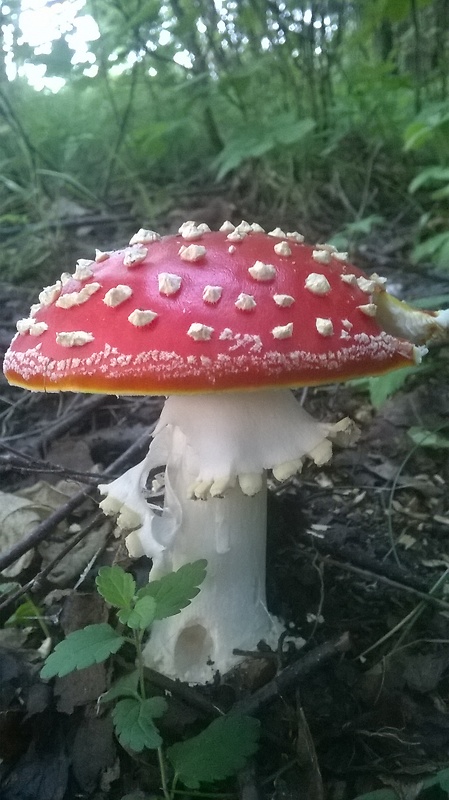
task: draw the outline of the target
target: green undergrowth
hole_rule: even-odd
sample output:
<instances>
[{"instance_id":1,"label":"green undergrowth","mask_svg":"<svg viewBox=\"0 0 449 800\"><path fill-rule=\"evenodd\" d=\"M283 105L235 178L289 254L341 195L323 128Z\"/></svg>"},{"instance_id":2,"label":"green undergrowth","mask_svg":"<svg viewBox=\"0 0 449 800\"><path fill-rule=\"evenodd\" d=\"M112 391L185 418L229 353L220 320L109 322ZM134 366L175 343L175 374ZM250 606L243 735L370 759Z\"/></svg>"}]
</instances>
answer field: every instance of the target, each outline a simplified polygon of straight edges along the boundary
<instances>
[{"instance_id":1,"label":"green undergrowth","mask_svg":"<svg viewBox=\"0 0 449 800\"><path fill-rule=\"evenodd\" d=\"M110 707L116 736L120 744L129 752L136 755L150 750L156 753L160 776L160 786L165 800L172 800L181 787L191 790L206 790L216 782L234 776L245 764L258 747L259 722L255 719L235 712L219 716L200 732L190 738L166 746L157 721L162 721L169 707L168 700L151 686L146 677L142 651L154 622L180 613L198 593L206 574L206 561L200 560L186 565L137 590L135 579L118 566L101 567L96 580L97 590L113 611L116 624L104 623L92 624L73 632L58 644L46 660L41 672L42 679L61 677L111 658L127 645L134 649L135 659L129 665L129 670L117 677L108 691L99 698L99 704Z\"/></svg>"},{"instance_id":2,"label":"green undergrowth","mask_svg":"<svg viewBox=\"0 0 449 800\"><path fill-rule=\"evenodd\" d=\"M61 203L69 198L88 213L99 211L107 216L126 208L147 226L163 212L177 207L208 208L211 196L225 194L240 209L278 224L309 228L323 236L338 235L350 244L377 226L394 234L397 222L409 224L410 238L406 248L418 264L431 263L446 271L449 265L448 203L449 199L449 57L447 4L438 0L366 0L318 4L233 2L146 2L111 3L101 0L81 8L77 22L89 14L102 34L86 43L85 59L74 58L70 37L61 36L38 48L26 42L13 4L2 9L9 42L0 61L0 237L11 244L10 236L30 225L43 225L37 236L37 260L22 251L26 241L17 242L0 254L0 269L17 281L32 269L43 277L52 261L51 232L44 228L61 216ZM44 70L46 78L60 78L59 91L34 91L24 77L31 64ZM14 79L8 79L5 58L18 69Z\"/></svg>"}]
</instances>

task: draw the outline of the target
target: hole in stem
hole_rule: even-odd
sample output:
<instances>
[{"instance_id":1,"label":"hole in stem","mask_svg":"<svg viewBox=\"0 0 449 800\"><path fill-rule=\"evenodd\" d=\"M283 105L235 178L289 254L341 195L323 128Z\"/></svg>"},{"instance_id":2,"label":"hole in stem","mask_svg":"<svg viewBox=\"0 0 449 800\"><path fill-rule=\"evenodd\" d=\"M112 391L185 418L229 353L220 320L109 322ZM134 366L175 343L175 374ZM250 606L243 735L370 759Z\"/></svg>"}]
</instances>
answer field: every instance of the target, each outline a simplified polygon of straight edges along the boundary
<instances>
[{"instance_id":1,"label":"hole in stem","mask_svg":"<svg viewBox=\"0 0 449 800\"><path fill-rule=\"evenodd\" d=\"M190 668L207 663L210 659L213 653L213 640L205 627L200 624L194 624L184 629L178 637L175 648L174 657L175 667L180 673L184 672L188 672Z\"/></svg>"}]
</instances>

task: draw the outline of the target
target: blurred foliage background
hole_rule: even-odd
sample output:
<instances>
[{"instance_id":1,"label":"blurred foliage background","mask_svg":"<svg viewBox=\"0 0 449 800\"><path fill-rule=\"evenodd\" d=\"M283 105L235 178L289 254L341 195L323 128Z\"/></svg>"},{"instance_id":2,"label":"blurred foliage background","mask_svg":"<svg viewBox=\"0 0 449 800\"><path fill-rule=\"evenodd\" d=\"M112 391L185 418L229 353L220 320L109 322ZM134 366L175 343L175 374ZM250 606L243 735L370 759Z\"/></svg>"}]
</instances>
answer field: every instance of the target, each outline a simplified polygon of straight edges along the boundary
<instances>
[{"instance_id":1,"label":"blurred foliage background","mask_svg":"<svg viewBox=\"0 0 449 800\"><path fill-rule=\"evenodd\" d=\"M407 261L442 270L449 268L449 0L207 0L82 0L34 2L44 23L50 13L59 20L54 33L43 33L41 43L25 32L25 14L32 0L10 0L0 6L2 45L0 56L0 275L3 280L38 280L81 222L100 239L110 236L109 222L131 218L146 227L175 229L178 213L187 217L204 208L240 218L247 215L269 225L293 225L310 237L328 238L350 249L362 236L391 241ZM82 49L74 45L73 31L84 29L89 30Z\"/></svg>"}]
</instances>

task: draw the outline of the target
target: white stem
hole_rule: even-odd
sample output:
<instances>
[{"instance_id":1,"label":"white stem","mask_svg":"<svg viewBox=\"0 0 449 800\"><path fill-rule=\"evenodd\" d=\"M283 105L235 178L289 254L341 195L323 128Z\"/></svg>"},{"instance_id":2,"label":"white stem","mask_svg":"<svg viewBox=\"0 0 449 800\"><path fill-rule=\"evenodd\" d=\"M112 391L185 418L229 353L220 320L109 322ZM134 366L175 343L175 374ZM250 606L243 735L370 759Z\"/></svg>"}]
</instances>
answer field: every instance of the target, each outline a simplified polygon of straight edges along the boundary
<instances>
[{"instance_id":1,"label":"white stem","mask_svg":"<svg viewBox=\"0 0 449 800\"><path fill-rule=\"evenodd\" d=\"M172 456L167 465L167 492L173 491L182 507L182 530L173 540L163 564L151 570L150 579L156 579L170 569L175 570L187 562L202 558L208 559L207 576L197 597L179 614L154 624L149 641L144 652L145 663L171 677L201 683L211 680L218 669L222 674L241 660L232 654L233 649L254 650L261 639L275 648L282 629L281 623L269 615L266 607L265 584L266 510L266 478L262 490L252 497L245 496L239 487L229 490L223 498L210 498L206 501L187 498L187 491L197 476L182 434L178 429L174 435Z\"/></svg>"},{"instance_id":2,"label":"white stem","mask_svg":"<svg viewBox=\"0 0 449 800\"><path fill-rule=\"evenodd\" d=\"M108 486L99 487L107 496L101 505L105 513L118 514L118 525L132 531L127 538L128 551L137 558L144 553L153 559L150 581L197 559L207 559L207 576L198 596L179 614L156 623L145 651L145 662L170 676L193 682L207 682L218 671L225 672L237 662L232 649L254 650L261 639L275 647L283 626L267 612L265 592L266 504L266 470L271 468L278 479L285 479L297 471L308 453L318 463L325 463L331 456L331 445L326 439L327 432L302 409L288 390L268 390L259 392L231 393L169 397L162 412L149 453L144 461ZM144 500L145 486L150 470L166 463L164 507L162 513Z\"/></svg>"}]
</instances>

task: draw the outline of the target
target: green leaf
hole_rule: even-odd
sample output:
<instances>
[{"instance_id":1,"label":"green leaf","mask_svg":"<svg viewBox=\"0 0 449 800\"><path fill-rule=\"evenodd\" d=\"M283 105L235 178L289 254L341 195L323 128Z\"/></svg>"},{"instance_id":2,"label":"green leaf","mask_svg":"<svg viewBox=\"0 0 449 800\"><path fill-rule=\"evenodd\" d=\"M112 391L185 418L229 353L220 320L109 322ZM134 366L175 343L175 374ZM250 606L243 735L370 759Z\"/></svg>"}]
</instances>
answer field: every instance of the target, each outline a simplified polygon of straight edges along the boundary
<instances>
[{"instance_id":1,"label":"green leaf","mask_svg":"<svg viewBox=\"0 0 449 800\"><path fill-rule=\"evenodd\" d=\"M381 5L383 16L393 22L399 22L407 18L410 14L410 4L409 0L397 0L393 3L389 0L385 0ZM431 0L417 0L417 7L425 7L430 4Z\"/></svg>"},{"instance_id":2,"label":"green leaf","mask_svg":"<svg viewBox=\"0 0 449 800\"><path fill-rule=\"evenodd\" d=\"M101 703L109 702L120 697L137 697L138 695L137 689L139 681L139 674L138 670L134 670L134 671L121 677L116 681L114 683L108 691L101 695L99 699Z\"/></svg>"},{"instance_id":3,"label":"green leaf","mask_svg":"<svg viewBox=\"0 0 449 800\"><path fill-rule=\"evenodd\" d=\"M436 201L443 200L449 197L449 184L448 182L445 186L432 192L431 195L431 199Z\"/></svg>"},{"instance_id":4,"label":"green leaf","mask_svg":"<svg viewBox=\"0 0 449 800\"><path fill-rule=\"evenodd\" d=\"M406 152L411 150L420 148L432 135L432 130L424 121L416 121L408 125L404 133L404 148Z\"/></svg>"},{"instance_id":5,"label":"green leaf","mask_svg":"<svg viewBox=\"0 0 449 800\"><path fill-rule=\"evenodd\" d=\"M299 120L290 111L277 115L268 121L256 125L252 123L237 130L225 145L223 149L216 158L213 165L217 172L217 179L220 180L228 173L239 166L250 158L258 158L272 150L281 146L285 147L297 144L313 131L316 125L314 120L307 117Z\"/></svg>"},{"instance_id":6,"label":"green leaf","mask_svg":"<svg viewBox=\"0 0 449 800\"><path fill-rule=\"evenodd\" d=\"M136 590L136 584L132 575L126 572L120 566L104 567L100 568L96 581L97 590L104 599L111 605L120 608L129 608Z\"/></svg>"},{"instance_id":7,"label":"green leaf","mask_svg":"<svg viewBox=\"0 0 449 800\"><path fill-rule=\"evenodd\" d=\"M167 756L174 769L176 774L186 787L193 789L199 788L200 783L217 781L233 775L244 766L248 758L256 752L258 744L259 730L259 721L253 718L236 714L232 714L216 719L200 734L184 742L175 744L167 749Z\"/></svg>"},{"instance_id":8,"label":"green leaf","mask_svg":"<svg viewBox=\"0 0 449 800\"><path fill-rule=\"evenodd\" d=\"M443 232L432 236L415 246L412 252L412 259L415 263L427 258L429 258L444 266L449 260L449 232Z\"/></svg>"},{"instance_id":9,"label":"green leaf","mask_svg":"<svg viewBox=\"0 0 449 800\"><path fill-rule=\"evenodd\" d=\"M410 193L413 193L426 184L433 184L436 182L443 181L445 182L449 181L449 168L438 166L434 166L428 167L418 173L409 185L408 189Z\"/></svg>"},{"instance_id":10,"label":"green leaf","mask_svg":"<svg viewBox=\"0 0 449 800\"><path fill-rule=\"evenodd\" d=\"M418 426L412 427L407 431L408 436L415 444L434 449L449 449L449 438L443 435L441 432L428 430Z\"/></svg>"},{"instance_id":11,"label":"green leaf","mask_svg":"<svg viewBox=\"0 0 449 800\"><path fill-rule=\"evenodd\" d=\"M127 794L121 797L120 800L146 800L145 796L140 790L136 790L136 791L129 794ZM149 797L151 796L146 796Z\"/></svg>"},{"instance_id":12,"label":"green leaf","mask_svg":"<svg viewBox=\"0 0 449 800\"><path fill-rule=\"evenodd\" d=\"M418 368L405 367L405 368L398 369L377 377L370 377L368 382L370 401L375 408L379 408L386 400L400 389L410 375L417 371Z\"/></svg>"},{"instance_id":13,"label":"green leaf","mask_svg":"<svg viewBox=\"0 0 449 800\"><path fill-rule=\"evenodd\" d=\"M140 790L136 790L136 792L133 792L129 794L127 794L121 797L120 800L146 800L145 796Z\"/></svg>"},{"instance_id":14,"label":"green leaf","mask_svg":"<svg viewBox=\"0 0 449 800\"><path fill-rule=\"evenodd\" d=\"M75 52L69 46L64 36L53 41L51 47L51 53L36 54L36 64L46 64L46 76L69 77L73 70L72 58Z\"/></svg>"},{"instance_id":15,"label":"green leaf","mask_svg":"<svg viewBox=\"0 0 449 800\"><path fill-rule=\"evenodd\" d=\"M127 698L119 701L115 707L112 715L117 737L122 746L127 747L136 752L141 752L145 747L149 749L157 749L163 742L153 720L166 712L167 702L161 696L147 699L137 698Z\"/></svg>"},{"instance_id":16,"label":"green leaf","mask_svg":"<svg viewBox=\"0 0 449 800\"><path fill-rule=\"evenodd\" d=\"M423 790L427 789L433 786L439 786L443 792L449 794L449 767L441 770L435 775L425 779L423 782Z\"/></svg>"},{"instance_id":17,"label":"green leaf","mask_svg":"<svg viewBox=\"0 0 449 800\"><path fill-rule=\"evenodd\" d=\"M37 622L42 613L38 607L34 604L32 600L26 600L24 603L20 604L12 615L4 623L5 627L9 627L16 626L16 627L25 626L25 627Z\"/></svg>"},{"instance_id":18,"label":"green leaf","mask_svg":"<svg viewBox=\"0 0 449 800\"><path fill-rule=\"evenodd\" d=\"M398 796L396 792L390 788L386 787L380 789L369 792L362 795L358 795L354 800L398 800Z\"/></svg>"},{"instance_id":19,"label":"green leaf","mask_svg":"<svg viewBox=\"0 0 449 800\"><path fill-rule=\"evenodd\" d=\"M144 630L149 627L156 617L157 609L157 604L155 599L151 596L144 596L137 600L133 609L129 612L124 612L127 616L126 623L129 628L136 630ZM125 621L122 617L122 611L120 615L121 621Z\"/></svg>"},{"instance_id":20,"label":"green leaf","mask_svg":"<svg viewBox=\"0 0 449 800\"><path fill-rule=\"evenodd\" d=\"M8 582L0 585L0 595L15 591L20 588L21 588L21 584L17 582L13 581Z\"/></svg>"},{"instance_id":21,"label":"green leaf","mask_svg":"<svg viewBox=\"0 0 449 800\"><path fill-rule=\"evenodd\" d=\"M48 656L40 674L42 678L50 678L57 675L61 677L75 670L85 668L95 663L99 663L107 659L109 655L117 652L125 641L124 637L120 636L108 623L101 623L87 626L82 629L73 632L57 645L54 651Z\"/></svg>"},{"instance_id":22,"label":"green leaf","mask_svg":"<svg viewBox=\"0 0 449 800\"><path fill-rule=\"evenodd\" d=\"M286 145L294 144L298 142L314 130L316 124L314 120L310 118L306 118L294 122L287 119L289 115L285 114L279 121L279 126L276 134L276 138L279 143Z\"/></svg>"},{"instance_id":23,"label":"green leaf","mask_svg":"<svg viewBox=\"0 0 449 800\"><path fill-rule=\"evenodd\" d=\"M152 581L145 587L139 590L137 594L138 599L150 596L155 599L157 606L154 619L162 619L176 614L189 605L191 601L199 592L199 586L205 578L207 561L203 559L192 563L185 564L175 572L169 573L158 580Z\"/></svg>"},{"instance_id":24,"label":"green leaf","mask_svg":"<svg viewBox=\"0 0 449 800\"><path fill-rule=\"evenodd\" d=\"M440 309L444 305L449 303L449 294L439 294L437 295L433 295L421 298L417 298L413 299L410 303L413 307L424 309L431 309L436 310Z\"/></svg>"},{"instance_id":25,"label":"green leaf","mask_svg":"<svg viewBox=\"0 0 449 800\"><path fill-rule=\"evenodd\" d=\"M384 223L384 218L377 214L373 214L368 216L347 224L342 230L330 237L329 243L341 250L347 249L351 241L355 241L358 237L368 235L378 226Z\"/></svg>"}]
</instances>

